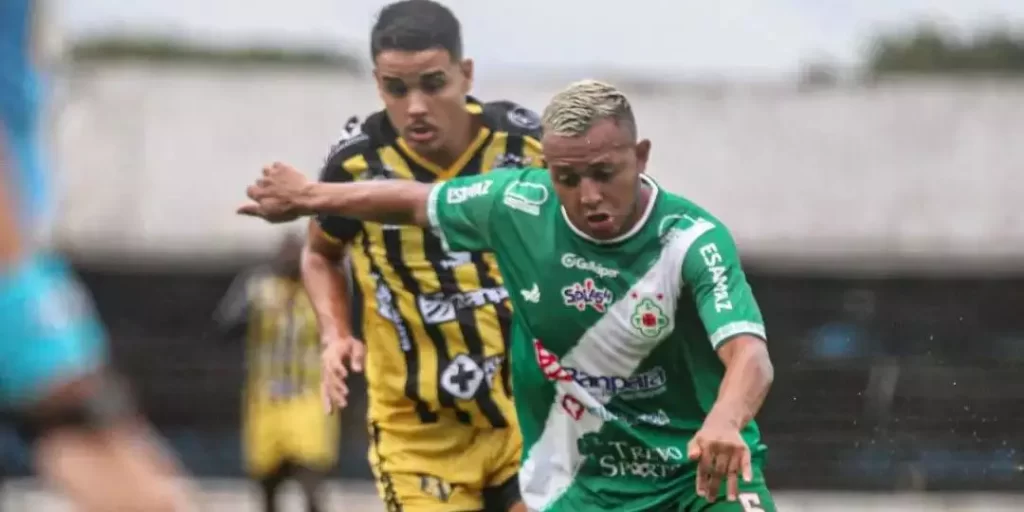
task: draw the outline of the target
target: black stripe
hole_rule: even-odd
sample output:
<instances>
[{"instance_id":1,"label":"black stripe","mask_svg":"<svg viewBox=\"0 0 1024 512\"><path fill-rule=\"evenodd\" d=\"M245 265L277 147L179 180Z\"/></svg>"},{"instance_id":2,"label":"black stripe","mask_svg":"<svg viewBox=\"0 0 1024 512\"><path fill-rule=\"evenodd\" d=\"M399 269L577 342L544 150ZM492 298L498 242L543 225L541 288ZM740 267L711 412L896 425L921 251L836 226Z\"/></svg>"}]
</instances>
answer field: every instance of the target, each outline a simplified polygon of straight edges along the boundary
<instances>
[{"instance_id":1,"label":"black stripe","mask_svg":"<svg viewBox=\"0 0 1024 512\"><path fill-rule=\"evenodd\" d=\"M511 322L512 312L505 302L494 304L504 345L505 360L502 362L501 371L502 386L506 395L511 397L510 372L510 354ZM490 266L481 253L472 253L472 260L476 268L479 280L483 288L495 288L499 286L498 282L489 275Z\"/></svg>"},{"instance_id":2,"label":"black stripe","mask_svg":"<svg viewBox=\"0 0 1024 512\"><path fill-rule=\"evenodd\" d=\"M377 460L376 469L376 473L381 485L383 493L382 499L385 504L387 512L402 512L403 507L400 501L390 474L384 470L384 460L380 450L380 429L376 422L370 422L370 437Z\"/></svg>"},{"instance_id":3,"label":"black stripe","mask_svg":"<svg viewBox=\"0 0 1024 512\"><path fill-rule=\"evenodd\" d=\"M353 328L353 336L357 339L365 341L364 313L364 309L366 305L365 296L355 273L355 267L350 258L346 265L344 277L348 280L351 299L350 317ZM364 231L361 235L364 243L368 235Z\"/></svg>"},{"instance_id":4,"label":"black stripe","mask_svg":"<svg viewBox=\"0 0 1024 512\"><path fill-rule=\"evenodd\" d=\"M402 350L407 368L406 382L404 387L406 396L414 402L417 415L422 423L435 423L439 420L437 414L432 411L427 403L420 394L419 387L419 375L420 371L419 356L415 340L411 334L409 323L402 315L399 309L395 292L384 279L381 270L374 260L370 247L369 236L363 236L363 251L369 261L371 275L375 277L376 285L388 289L391 299L389 306L396 319L396 330L399 336L398 343L402 343L401 332L405 332L411 346L410 350ZM372 293L376 294L376 290L365 290L364 293Z\"/></svg>"},{"instance_id":5,"label":"black stripe","mask_svg":"<svg viewBox=\"0 0 1024 512\"><path fill-rule=\"evenodd\" d=\"M415 160L405 151L404 151L400 145L394 143L393 147L399 154L403 160L407 163L414 178L417 182L432 184L437 182L438 176L433 172L419 165L415 164ZM379 156L375 155L376 161L380 162Z\"/></svg>"},{"instance_id":6,"label":"black stripe","mask_svg":"<svg viewBox=\"0 0 1024 512\"><path fill-rule=\"evenodd\" d=\"M444 262L447 258L439 239L431 233L424 233L424 246L427 257L438 276L442 293L446 296L453 296L462 293L453 270L445 267ZM476 319L473 307L460 307L456 303L455 310L455 316L470 357L482 366L485 358L484 345ZM494 428L503 428L509 425L491 395L489 386L482 385L477 389L474 399L485 417ZM473 258L480 258L479 254L473 254Z\"/></svg>"},{"instance_id":7,"label":"black stripe","mask_svg":"<svg viewBox=\"0 0 1024 512\"><path fill-rule=\"evenodd\" d=\"M406 256L402 246L400 230L382 229L386 259L401 281L403 289L413 296L414 300L422 295L420 284L404 260ZM433 380L437 384L438 398L441 406L455 410L457 419L463 423L470 423L469 414L457 408L452 397L442 392L440 385L440 376L449 361L447 342L443 334L438 327L427 322L422 311L417 305L419 321L437 351L437 370ZM415 337L410 334L416 358L415 373L411 366L407 377L406 388L407 394L414 388L420 401L418 375L421 370L419 366L419 355ZM370 169L384 168L378 151L368 151L364 156ZM395 313L408 325L408 321L402 317L397 305L397 301L393 300ZM437 415L425 409L433 418L430 422L437 422ZM364 246L370 255L368 242L364 242ZM422 412L419 416L424 419Z\"/></svg>"},{"instance_id":8,"label":"black stripe","mask_svg":"<svg viewBox=\"0 0 1024 512\"><path fill-rule=\"evenodd\" d=\"M509 133L507 137L506 148L505 153L508 155L516 155L522 158L526 158L523 153L524 145L524 139L522 135ZM536 165L535 163L531 163L531 165Z\"/></svg>"}]
</instances>

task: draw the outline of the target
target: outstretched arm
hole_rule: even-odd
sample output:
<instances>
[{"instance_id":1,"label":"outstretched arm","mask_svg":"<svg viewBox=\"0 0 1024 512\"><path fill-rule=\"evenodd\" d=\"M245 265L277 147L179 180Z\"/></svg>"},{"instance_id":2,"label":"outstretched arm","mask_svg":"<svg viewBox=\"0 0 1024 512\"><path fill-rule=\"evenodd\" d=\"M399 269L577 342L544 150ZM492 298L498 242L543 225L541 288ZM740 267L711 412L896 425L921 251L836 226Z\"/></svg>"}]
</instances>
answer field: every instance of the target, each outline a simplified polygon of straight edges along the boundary
<instances>
[{"instance_id":1,"label":"outstretched arm","mask_svg":"<svg viewBox=\"0 0 1024 512\"><path fill-rule=\"evenodd\" d=\"M760 409L767 395L774 376L774 372L765 341L749 334L736 335L716 351L726 367L726 371L719 389L717 400L708 415L708 422L721 422L733 428L742 429L752 420Z\"/></svg>"},{"instance_id":2,"label":"outstretched arm","mask_svg":"<svg viewBox=\"0 0 1024 512\"><path fill-rule=\"evenodd\" d=\"M341 183L313 183L298 171L284 164L277 163L262 170L264 176L246 190L252 202L239 208L237 213L258 217L274 223L291 221L302 216L325 214L378 223L415 225L429 229L439 237L446 250L463 251L493 250L496 221L506 210L503 199L519 181L545 171L538 169L507 170L457 178L433 185L403 180L374 181L370 180ZM537 187L536 183L528 183L524 186Z\"/></svg>"},{"instance_id":3,"label":"outstretched arm","mask_svg":"<svg viewBox=\"0 0 1024 512\"><path fill-rule=\"evenodd\" d=\"M427 203L432 186L412 181L364 181L345 183L327 183L310 181L304 174L286 164L276 163L263 169L262 178L247 188L247 196L254 201L238 209L238 213L260 217L272 222L289 222L299 217L322 213L342 216L354 219L387 224L408 224L429 227Z\"/></svg>"},{"instance_id":4,"label":"outstretched arm","mask_svg":"<svg viewBox=\"0 0 1024 512\"><path fill-rule=\"evenodd\" d=\"M428 199L432 186L414 181L367 181L351 183L312 183L304 195L303 208L315 213L329 213L384 224L409 224L427 228L429 224L427 209Z\"/></svg>"}]
</instances>

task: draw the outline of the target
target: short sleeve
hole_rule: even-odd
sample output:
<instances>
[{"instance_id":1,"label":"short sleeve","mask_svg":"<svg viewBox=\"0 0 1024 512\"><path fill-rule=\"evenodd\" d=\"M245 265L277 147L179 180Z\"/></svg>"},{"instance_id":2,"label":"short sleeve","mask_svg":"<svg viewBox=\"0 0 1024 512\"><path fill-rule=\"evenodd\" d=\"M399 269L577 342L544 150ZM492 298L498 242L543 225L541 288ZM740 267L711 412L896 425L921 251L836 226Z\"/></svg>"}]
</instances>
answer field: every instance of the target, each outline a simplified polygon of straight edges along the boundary
<instances>
[{"instance_id":1,"label":"short sleeve","mask_svg":"<svg viewBox=\"0 0 1024 512\"><path fill-rule=\"evenodd\" d=\"M523 173L511 170L493 170L485 174L456 178L433 187L428 200L428 215L431 227L441 240L447 251L486 251L493 250L493 227L496 216L500 213L503 194L506 188L516 182Z\"/></svg>"},{"instance_id":2,"label":"short sleeve","mask_svg":"<svg viewBox=\"0 0 1024 512\"><path fill-rule=\"evenodd\" d=\"M724 342L738 335L747 334L767 340L762 314L742 268L733 238L724 226L716 225L701 235L688 249L683 262L683 282L692 295L712 346L716 349Z\"/></svg>"},{"instance_id":3,"label":"short sleeve","mask_svg":"<svg viewBox=\"0 0 1024 512\"><path fill-rule=\"evenodd\" d=\"M347 138L342 139L331 151L320 172L320 181L327 183L345 183L354 181L357 175L366 170L366 162L361 153L361 148L367 144L367 137L360 133L347 133ZM362 229L362 222L356 219L330 214L319 214L315 218L324 235L336 242L346 242L352 240Z\"/></svg>"}]
</instances>

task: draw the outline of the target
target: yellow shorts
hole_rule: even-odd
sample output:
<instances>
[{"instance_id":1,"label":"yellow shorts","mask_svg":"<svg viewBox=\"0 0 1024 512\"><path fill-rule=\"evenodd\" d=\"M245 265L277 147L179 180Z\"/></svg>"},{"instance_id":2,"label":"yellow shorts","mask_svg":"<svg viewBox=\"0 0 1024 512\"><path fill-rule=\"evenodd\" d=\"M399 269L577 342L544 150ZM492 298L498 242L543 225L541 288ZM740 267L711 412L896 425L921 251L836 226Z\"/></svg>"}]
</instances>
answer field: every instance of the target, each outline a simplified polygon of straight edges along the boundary
<instances>
[{"instance_id":1,"label":"yellow shorts","mask_svg":"<svg viewBox=\"0 0 1024 512\"><path fill-rule=\"evenodd\" d=\"M495 495L497 501L518 501L518 482L514 479L518 474L522 442L518 428L486 429L464 425L452 420L441 419L440 423L407 429L386 429L370 423L370 464L376 478L377 487L388 511L421 512L463 512L485 510L485 495Z\"/></svg>"},{"instance_id":2,"label":"yellow shorts","mask_svg":"<svg viewBox=\"0 0 1024 512\"><path fill-rule=\"evenodd\" d=\"M243 440L246 470L252 476L259 478L272 473L284 462L290 462L314 469L328 470L336 464L340 426L337 417L325 414L319 393L308 393L302 396L280 401L250 398L244 406Z\"/></svg>"}]
</instances>

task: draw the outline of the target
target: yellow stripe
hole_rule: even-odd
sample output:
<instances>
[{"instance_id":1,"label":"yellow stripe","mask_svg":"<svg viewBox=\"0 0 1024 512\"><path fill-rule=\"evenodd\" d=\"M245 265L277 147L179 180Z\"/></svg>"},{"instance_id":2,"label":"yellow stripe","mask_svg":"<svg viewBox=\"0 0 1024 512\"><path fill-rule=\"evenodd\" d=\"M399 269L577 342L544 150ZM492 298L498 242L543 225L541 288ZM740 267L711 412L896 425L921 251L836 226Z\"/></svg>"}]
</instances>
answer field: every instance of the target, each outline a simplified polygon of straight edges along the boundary
<instances>
[{"instance_id":1,"label":"yellow stripe","mask_svg":"<svg viewBox=\"0 0 1024 512\"><path fill-rule=\"evenodd\" d=\"M524 137L523 152L522 156L526 159L528 165L536 167L544 167L542 147L540 141L532 137Z\"/></svg>"},{"instance_id":2,"label":"yellow stripe","mask_svg":"<svg viewBox=\"0 0 1024 512\"><path fill-rule=\"evenodd\" d=\"M368 168L368 164L363 155L356 155L349 158L342 163L342 169L350 174L354 180L358 180L361 176Z\"/></svg>"},{"instance_id":3,"label":"yellow stripe","mask_svg":"<svg viewBox=\"0 0 1024 512\"><path fill-rule=\"evenodd\" d=\"M400 232L403 261L418 283L422 294L429 294L441 291L439 276L425 254L423 229L411 227L401 227ZM429 401L437 401L438 389L439 362L436 357L437 352L434 350L435 357L429 364L421 355L419 379L422 397ZM443 337L448 350L445 359L450 360L460 353L469 353L458 322L446 322L436 326ZM393 170L396 175L404 179L414 179L411 168L398 152L390 147L386 147L380 153L382 162ZM429 346L434 349L433 342L418 317L407 317L416 318L415 341L418 346ZM481 412L474 402L464 401L459 403L459 407L475 418L480 416ZM402 297L408 296L412 302L415 298L403 289Z\"/></svg>"},{"instance_id":4,"label":"yellow stripe","mask_svg":"<svg viewBox=\"0 0 1024 512\"><path fill-rule=\"evenodd\" d=\"M491 130L486 127L481 127L473 141L466 149L455 161L452 165L446 168L438 165L418 154L401 138L397 139L397 144L409 157L415 164L429 171L437 176L438 180L445 181L459 174L463 169L472 159L491 134ZM387 150L394 150L388 146Z\"/></svg>"},{"instance_id":5,"label":"yellow stripe","mask_svg":"<svg viewBox=\"0 0 1024 512\"><path fill-rule=\"evenodd\" d=\"M489 172L493 167L498 158L507 151L507 144L508 136L507 132L495 132L490 142L484 150L481 160L481 173Z\"/></svg>"}]
</instances>

